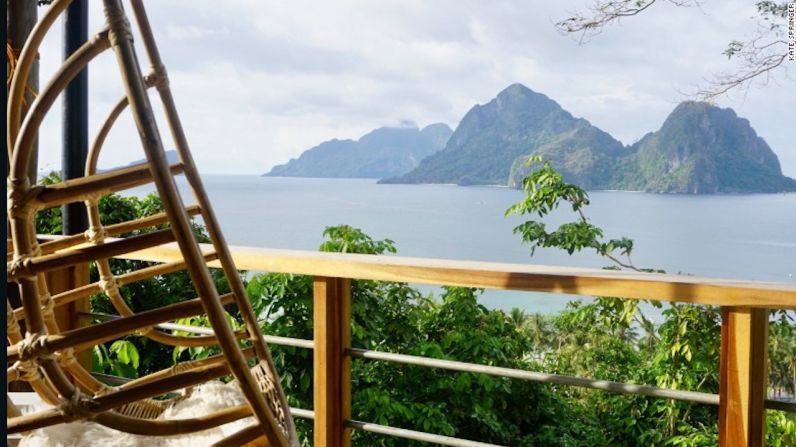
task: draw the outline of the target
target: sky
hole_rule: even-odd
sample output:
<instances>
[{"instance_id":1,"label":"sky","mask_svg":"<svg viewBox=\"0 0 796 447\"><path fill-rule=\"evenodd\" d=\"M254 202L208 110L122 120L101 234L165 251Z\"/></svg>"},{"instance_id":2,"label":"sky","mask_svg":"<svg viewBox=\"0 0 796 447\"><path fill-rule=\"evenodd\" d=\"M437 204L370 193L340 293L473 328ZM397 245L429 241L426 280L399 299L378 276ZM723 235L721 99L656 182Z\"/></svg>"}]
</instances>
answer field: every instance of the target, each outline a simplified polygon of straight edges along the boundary
<instances>
[{"instance_id":1,"label":"sky","mask_svg":"<svg viewBox=\"0 0 796 447\"><path fill-rule=\"evenodd\" d=\"M149 16L171 81L171 85L193 154L201 173L261 174L325 140L356 138L377 127L412 121L421 126L443 121L454 128L472 106L488 102L510 84L518 82L557 101L572 114L586 119L628 145L659 128L670 111L716 73L731 71L734 65L721 54L728 42L751 36L756 28L754 2L747 0L705 0L700 8L677 8L666 1L608 28L584 44L555 30L554 22L590 4L592 0L492 0L336 0L332 2L261 0L147 2ZM796 178L796 81L786 73L796 67L788 62L772 81L717 99L717 105L731 108L747 119L778 155L785 174ZM92 135L123 91L112 51L100 55L90 66L90 131ZM112 168L144 157L131 117L123 114L105 144L99 166ZM60 169L61 105L57 103L41 128L40 141L40 169ZM61 62L60 22L41 48L42 86ZM91 2L90 34L97 32L104 22L99 2ZM160 127L167 148L172 148L165 125Z\"/></svg>"}]
</instances>

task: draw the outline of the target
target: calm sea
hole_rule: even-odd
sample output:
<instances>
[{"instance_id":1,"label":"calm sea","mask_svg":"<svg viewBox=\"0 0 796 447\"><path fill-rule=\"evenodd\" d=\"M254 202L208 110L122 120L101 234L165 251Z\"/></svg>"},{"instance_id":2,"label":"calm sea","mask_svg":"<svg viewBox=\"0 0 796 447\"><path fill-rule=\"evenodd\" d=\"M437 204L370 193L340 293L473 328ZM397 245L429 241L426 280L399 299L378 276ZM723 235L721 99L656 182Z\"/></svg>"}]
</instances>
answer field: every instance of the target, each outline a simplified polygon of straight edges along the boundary
<instances>
[{"instance_id":1,"label":"calm sea","mask_svg":"<svg viewBox=\"0 0 796 447\"><path fill-rule=\"evenodd\" d=\"M434 185L379 185L373 180L349 179L275 178L249 176L204 175L203 180L229 244L263 247L315 250L321 242L324 226L346 224L360 228L375 238L389 238L395 241L399 255L438 258L593 267L606 266L605 261L589 253L568 254L552 250L537 250L533 257L512 230L522 219L504 216L504 210L523 196L519 191L494 187L465 187ZM796 283L796 194L696 196L616 192L591 192L591 205L585 210L593 223L605 229L608 237L627 236L635 241L633 260L637 266L661 268L671 273L681 272L694 275ZM562 308L566 300L559 295L488 291L482 300L487 306L506 309L517 307L532 311L551 312ZM575 217L563 207L549 219L550 226ZM184 178L177 179L187 203L192 203ZM128 193L138 195L146 193L147 189L136 189Z\"/></svg>"}]
</instances>

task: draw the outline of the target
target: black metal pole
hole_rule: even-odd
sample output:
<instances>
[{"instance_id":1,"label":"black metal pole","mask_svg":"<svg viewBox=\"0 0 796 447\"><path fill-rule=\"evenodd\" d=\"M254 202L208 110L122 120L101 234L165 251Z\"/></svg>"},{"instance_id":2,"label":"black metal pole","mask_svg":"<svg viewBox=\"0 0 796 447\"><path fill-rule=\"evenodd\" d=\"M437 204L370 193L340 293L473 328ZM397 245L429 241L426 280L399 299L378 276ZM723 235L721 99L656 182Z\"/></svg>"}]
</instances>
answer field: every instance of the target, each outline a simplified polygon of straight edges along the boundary
<instances>
[{"instance_id":1,"label":"black metal pole","mask_svg":"<svg viewBox=\"0 0 796 447\"><path fill-rule=\"evenodd\" d=\"M6 13L9 19L8 24L4 29L7 33L7 42L10 46L14 57L18 58L28 36L37 22L37 3L32 1L12 1L6 3ZM30 69L24 95L24 101L22 105L22 117L26 114L29 106L35 98L35 94L39 89L39 61L35 60ZM38 141L34 141L31 151L31 161L28 171L28 176L32 184L37 181L38 167ZM7 102L2 103L7 106Z\"/></svg>"},{"instance_id":2,"label":"black metal pole","mask_svg":"<svg viewBox=\"0 0 796 447\"><path fill-rule=\"evenodd\" d=\"M63 105L63 128L62 171L64 180L83 176L88 149L88 68L81 71L69 84L65 90ZM64 23L64 60L88 40L88 0L74 0L65 12ZM74 234L87 230L88 222L86 210L82 203L73 203L63 206L63 225L62 234L67 235Z\"/></svg>"}]
</instances>

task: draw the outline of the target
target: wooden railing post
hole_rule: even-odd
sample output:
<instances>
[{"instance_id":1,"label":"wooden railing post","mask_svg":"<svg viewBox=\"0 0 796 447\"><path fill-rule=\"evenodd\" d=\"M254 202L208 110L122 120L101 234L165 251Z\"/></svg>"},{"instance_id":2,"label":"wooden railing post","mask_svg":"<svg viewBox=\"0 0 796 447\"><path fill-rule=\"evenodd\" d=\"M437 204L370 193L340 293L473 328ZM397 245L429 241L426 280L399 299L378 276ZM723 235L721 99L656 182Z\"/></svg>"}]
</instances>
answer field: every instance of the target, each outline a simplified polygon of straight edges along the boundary
<instances>
[{"instance_id":1,"label":"wooden railing post","mask_svg":"<svg viewBox=\"0 0 796 447\"><path fill-rule=\"evenodd\" d=\"M350 347L351 333L351 282L347 279L324 277L314 277L314 302L313 306L314 334L314 443L315 447L341 447L350 445L351 431L346 425L345 421L351 418L351 357L346 354Z\"/></svg>"},{"instance_id":2,"label":"wooden railing post","mask_svg":"<svg viewBox=\"0 0 796 447\"><path fill-rule=\"evenodd\" d=\"M743 307L723 307L722 314L720 376L719 447L763 447L765 439L765 414L764 403L767 392L767 368L768 310Z\"/></svg>"},{"instance_id":3,"label":"wooden railing post","mask_svg":"<svg viewBox=\"0 0 796 447\"><path fill-rule=\"evenodd\" d=\"M61 292L74 289L87 284L89 280L89 264L84 263L74 265L51 271L45 273L50 295L54 295ZM85 326L87 322L78 318L79 313L84 312L90 312L90 298L85 297L62 306L55 307L54 312L55 318L62 332ZM91 369L91 350L85 350L76 354L76 358L83 367L90 371Z\"/></svg>"}]
</instances>

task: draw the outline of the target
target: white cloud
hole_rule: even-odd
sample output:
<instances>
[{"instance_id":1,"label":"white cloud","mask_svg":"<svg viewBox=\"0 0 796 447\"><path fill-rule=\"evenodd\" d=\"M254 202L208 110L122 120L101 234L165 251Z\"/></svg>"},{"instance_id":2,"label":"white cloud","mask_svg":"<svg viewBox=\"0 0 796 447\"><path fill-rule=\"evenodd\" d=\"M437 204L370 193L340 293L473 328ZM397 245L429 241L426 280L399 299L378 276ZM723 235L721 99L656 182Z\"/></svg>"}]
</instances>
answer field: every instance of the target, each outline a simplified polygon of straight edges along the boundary
<instances>
[{"instance_id":1,"label":"white cloud","mask_svg":"<svg viewBox=\"0 0 796 447\"><path fill-rule=\"evenodd\" d=\"M335 2L234 0L222 3L205 0L148 3L150 18L172 81L172 86L197 164L203 172L260 174L328 138L356 138L375 127L412 120L423 126L440 120L454 126L473 104L487 102L510 83L519 82L558 101L574 115L583 117L627 143L658 127L677 102L706 76L732 67L720 53L728 41L753 30L754 5L745 0L707 1L702 8L681 9L665 3L608 29L581 47L572 37L559 35L551 23L586 4L587 0L548 2L499 1L341 0ZM796 105L796 82L786 79L777 84L720 100L748 119L779 155L785 173L796 177L796 130L787 122ZM112 55L106 54L91 67L91 126L95 129L122 91ZM120 165L143 156L130 117L124 115L106 144L101 166ZM60 104L42 130L41 166L59 167L60 161ZM60 32L42 47L42 73L52 73L60 56ZM91 26L98 30L103 16L98 7L92 11Z\"/></svg>"}]
</instances>

